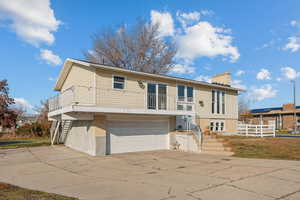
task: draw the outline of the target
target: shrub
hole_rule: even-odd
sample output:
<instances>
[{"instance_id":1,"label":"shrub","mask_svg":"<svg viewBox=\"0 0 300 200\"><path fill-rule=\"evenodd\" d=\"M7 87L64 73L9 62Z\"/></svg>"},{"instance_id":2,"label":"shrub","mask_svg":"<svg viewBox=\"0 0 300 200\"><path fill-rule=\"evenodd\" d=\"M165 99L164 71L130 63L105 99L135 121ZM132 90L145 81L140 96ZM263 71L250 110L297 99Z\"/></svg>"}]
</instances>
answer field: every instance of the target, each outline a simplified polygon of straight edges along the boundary
<instances>
[{"instance_id":1,"label":"shrub","mask_svg":"<svg viewBox=\"0 0 300 200\"><path fill-rule=\"evenodd\" d=\"M17 135L22 136L29 136L42 137L46 137L50 136L50 122L44 123L34 122L36 123L29 124L25 124L22 126L18 128L17 127L16 133Z\"/></svg>"}]
</instances>

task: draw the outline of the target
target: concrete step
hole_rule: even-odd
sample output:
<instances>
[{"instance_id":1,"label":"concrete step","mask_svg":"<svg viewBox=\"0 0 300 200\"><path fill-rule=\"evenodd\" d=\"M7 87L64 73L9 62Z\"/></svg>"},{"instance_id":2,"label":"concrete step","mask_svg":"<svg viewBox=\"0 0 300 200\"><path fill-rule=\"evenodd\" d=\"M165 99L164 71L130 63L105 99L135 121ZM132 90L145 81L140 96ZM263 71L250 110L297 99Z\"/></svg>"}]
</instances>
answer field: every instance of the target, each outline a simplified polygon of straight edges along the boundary
<instances>
[{"instance_id":1,"label":"concrete step","mask_svg":"<svg viewBox=\"0 0 300 200\"><path fill-rule=\"evenodd\" d=\"M203 145L202 150L209 151L225 151L224 147L212 147L204 146Z\"/></svg>"},{"instance_id":2,"label":"concrete step","mask_svg":"<svg viewBox=\"0 0 300 200\"><path fill-rule=\"evenodd\" d=\"M206 146L202 147L202 150L207 151L231 151L231 148L227 147L206 147L208 146L204 147Z\"/></svg>"},{"instance_id":3,"label":"concrete step","mask_svg":"<svg viewBox=\"0 0 300 200\"><path fill-rule=\"evenodd\" d=\"M211 137L204 136L203 138L204 140L207 139L205 140L213 139L223 141L225 139L221 138Z\"/></svg>"},{"instance_id":4,"label":"concrete step","mask_svg":"<svg viewBox=\"0 0 300 200\"><path fill-rule=\"evenodd\" d=\"M215 155L226 156L231 156L235 153L232 152L224 151L203 151L200 153L205 154Z\"/></svg>"},{"instance_id":5,"label":"concrete step","mask_svg":"<svg viewBox=\"0 0 300 200\"><path fill-rule=\"evenodd\" d=\"M205 142L201 145L204 147L224 147L224 145L223 144L218 142L214 143L205 143Z\"/></svg>"}]
</instances>

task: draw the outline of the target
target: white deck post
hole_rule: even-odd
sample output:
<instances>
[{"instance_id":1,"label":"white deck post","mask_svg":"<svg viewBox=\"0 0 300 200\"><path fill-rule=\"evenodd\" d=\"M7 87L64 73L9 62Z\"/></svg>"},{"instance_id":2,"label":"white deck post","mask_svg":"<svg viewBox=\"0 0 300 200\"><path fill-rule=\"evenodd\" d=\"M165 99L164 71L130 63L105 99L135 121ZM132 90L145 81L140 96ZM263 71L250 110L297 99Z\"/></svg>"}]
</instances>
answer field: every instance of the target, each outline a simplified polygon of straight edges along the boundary
<instances>
[{"instance_id":1,"label":"white deck post","mask_svg":"<svg viewBox=\"0 0 300 200\"><path fill-rule=\"evenodd\" d=\"M264 125L260 125L260 136L263 137L263 127L262 126Z\"/></svg>"},{"instance_id":2,"label":"white deck post","mask_svg":"<svg viewBox=\"0 0 300 200\"><path fill-rule=\"evenodd\" d=\"M248 124L245 125L246 132L246 136L248 136Z\"/></svg>"},{"instance_id":3,"label":"white deck post","mask_svg":"<svg viewBox=\"0 0 300 200\"><path fill-rule=\"evenodd\" d=\"M275 132L275 126L273 126L273 137L276 137Z\"/></svg>"}]
</instances>

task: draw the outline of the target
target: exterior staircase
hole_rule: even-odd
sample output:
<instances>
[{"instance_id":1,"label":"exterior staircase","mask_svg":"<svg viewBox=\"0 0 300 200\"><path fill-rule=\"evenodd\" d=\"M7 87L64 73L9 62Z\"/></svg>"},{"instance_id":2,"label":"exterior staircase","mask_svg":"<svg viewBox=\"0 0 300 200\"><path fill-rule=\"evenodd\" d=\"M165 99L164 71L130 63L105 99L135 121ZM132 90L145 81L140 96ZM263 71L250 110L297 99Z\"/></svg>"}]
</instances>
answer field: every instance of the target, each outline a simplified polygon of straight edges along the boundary
<instances>
[{"instance_id":1,"label":"exterior staircase","mask_svg":"<svg viewBox=\"0 0 300 200\"><path fill-rule=\"evenodd\" d=\"M65 120L61 121L53 121L50 129L51 139L51 143L52 145L57 144L64 143L70 130L72 126L72 121L70 120Z\"/></svg>"},{"instance_id":2,"label":"exterior staircase","mask_svg":"<svg viewBox=\"0 0 300 200\"><path fill-rule=\"evenodd\" d=\"M218 155L229 156L233 155L233 152L231 152L229 147L225 147L223 144L223 140L219 138L217 138L210 136L203 136L202 149L201 153L211 154Z\"/></svg>"},{"instance_id":3,"label":"exterior staircase","mask_svg":"<svg viewBox=\"0 0 300 200\"><path fill-rule=\"evenodd\" d=\"M63 120L61 128L61 133L59 139L59 143L65 143L65 141L70 130L72 126L72 121L70 120Z\"/></svg>"}]
</instances>

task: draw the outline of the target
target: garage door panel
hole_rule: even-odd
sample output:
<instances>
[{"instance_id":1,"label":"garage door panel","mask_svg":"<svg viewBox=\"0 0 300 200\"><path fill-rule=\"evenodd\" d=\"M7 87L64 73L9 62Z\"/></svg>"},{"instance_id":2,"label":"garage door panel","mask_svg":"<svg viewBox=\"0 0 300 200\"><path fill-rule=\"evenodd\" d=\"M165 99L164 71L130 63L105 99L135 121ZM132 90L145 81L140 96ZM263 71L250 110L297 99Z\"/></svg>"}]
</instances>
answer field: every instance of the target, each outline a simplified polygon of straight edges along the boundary
<instances>
[{"instance_id":1,"label":"garage door panel","mask_svg":"<svg viewBox=\"0 0 300 200\"><path fill-rule=\"evenodd\" d=\"M110 152L113 153L133 152L140 151L156 150L165 149L169 149L168 124L168 120L164 119L150 120L145 119L143 120L139 120L138 122L135 120L110 121L108 124L110 137Z\"/></svg>"}]
</instances>

